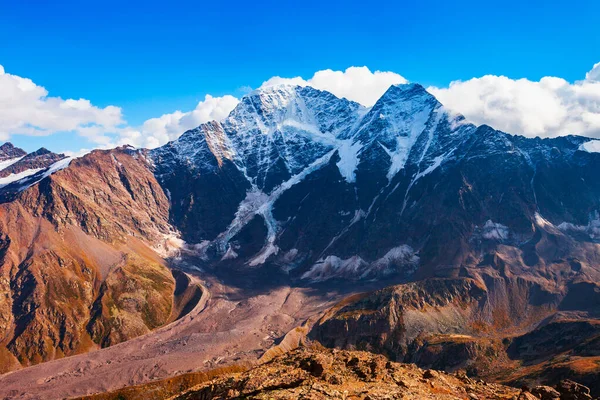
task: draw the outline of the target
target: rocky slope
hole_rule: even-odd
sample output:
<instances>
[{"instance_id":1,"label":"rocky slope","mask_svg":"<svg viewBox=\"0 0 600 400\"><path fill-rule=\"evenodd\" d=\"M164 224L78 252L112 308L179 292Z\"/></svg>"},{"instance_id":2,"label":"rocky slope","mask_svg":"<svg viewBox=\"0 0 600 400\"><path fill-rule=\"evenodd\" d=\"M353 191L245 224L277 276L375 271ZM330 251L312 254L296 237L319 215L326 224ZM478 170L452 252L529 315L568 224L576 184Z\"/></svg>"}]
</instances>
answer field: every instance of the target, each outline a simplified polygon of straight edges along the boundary
<instances>
[{"instance_id":1,"label":"rocky slope","mask_svg":"<svg viewBox=\"0 0 600 400\"><path fill-rule=\"evenodd\" d=\"M369 111L355 104L309 87L270 87L248 95L224 122L211 122L183 134L181 138L149 153L159 182L172 199L171 219L188 243L202 243L207 266L222 264L258 266L266 263L284 266L294 278L308 282L335 279L379 278L391 275L408 277L456 276L465 262L492 247L506 245L517 248L535 243L541 219L546 221L577 240L596 244L600 191L600 183L595 173L600 165L600 154L584 151L585 138L575 137L541 140L508 135L486 126L476 127L445 111L442 105L421 86L414 84L392 86ZM531 265L540 261L528 251L525 262ZM243 236L253 231L252 243L244 243Z\"/></svg>"},{"instance_id":2,"label":"rocky slope","mask_svg":"<svg viewBox=\"0 0 600 400\"><path fill-rule=\"evenodd\" d=\"M169 398L176 400L235 399L383 399L455 399L568 400L592 400L589 388L569 380L560 381L555 387L537 386L519 389L469 378L465 373L447 374L430 369L424 370L413 365L391 362L384 357L365 352L328 350L313 348L301 348L243 372L235 371L236 369L213 371L219 376L210 380L210 373L202 376L187 375L175 379L125 389L114 393L94 396L81 399L98 400L117 398L155 400ZM208 380L193 387L193 382L203 379ZM183 389L183 393L170 397L171 393L176 393Z\"/></svg>"},{"instance_id":3,"label":"rocky slope","mask_svg":"<svg viewBox=\"0 0 600 400\"><path fill-rule=\"evenodd\" d=\"M461 378L429 370L425 371L411 365L393 363L383 357L361 352L301 350L286 355L244 373L222 377L202 385L176 398L180 400L250 398L251 399L289 399L294 398L317 399L461 399L466 398L477 399L506 399L517 398L521 390L471 380L465 377Z\"/></svg>"},{"instance_id":4,"label":"rocky slope","mask_svg":"<svg viewBox=\"0 0 600 400\"><path fill-rule=\"evenodd\" d=\"M506 277L495 282L489 276L484 279L434 279L392 287L364 295L357 299L342 302L323 317L310 333L310 337L329 347L366 350L384 354L394 360L415 363L422 367L450 371L465 370L472 376L514 385L554 384L563 378L569 377L589 386L597 394L600 371L595 344L600 337L600 320L596 319L596 313L588 314L581 312L575 314L563 310L572 306L579 310L585 309L594 298L582 298L577 306L571 303L572 299L559 293L552 293L534 283L520 278L515 282Z\"/></svg>"},{"instance_id":5,"label":"rocky slope","mask_svg":"<svg viewBox=\"0 0 600 400\"><path fill-rule=\"evenodd\" d=\"M27 190L15 193L15 200L0 205L1 259L2 265L0 283L4 295L0 304L1 367L3 371L61 357L120 342L147 332L169 321L175 288L174 278L163 260L151 247L161 243L169 232L167 199L142 159L124 148L111 151L96 151L83 158L72 161L68 168L49 176Z\"/></svg>"}]
</instances>

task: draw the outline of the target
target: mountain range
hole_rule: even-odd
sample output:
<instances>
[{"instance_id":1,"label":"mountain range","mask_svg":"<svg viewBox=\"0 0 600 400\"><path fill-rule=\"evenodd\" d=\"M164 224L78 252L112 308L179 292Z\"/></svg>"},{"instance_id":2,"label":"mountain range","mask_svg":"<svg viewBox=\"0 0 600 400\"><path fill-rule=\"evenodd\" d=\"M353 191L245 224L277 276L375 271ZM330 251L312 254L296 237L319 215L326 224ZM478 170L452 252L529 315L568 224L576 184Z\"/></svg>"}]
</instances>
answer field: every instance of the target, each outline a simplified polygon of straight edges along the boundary
<instances>
[{"instance_id":1,"label":"mountain range","mask_svg":"<svg viewBox=\"0 0 600 400\"><path fill-rule=\"evenodd\" d=\"M472 375L509 384L552 383L569 376L600 394L600 154L591 138L572 136L545 139L524 137L473 124L448 110L419 84L392 85L370 109L308 86L269 86L247 94L225 120L209 122L182 134L177 140L152 150L127 147L94 151L78 159L41 149L29 154L7 143L0 147L0 268L1 372L17 371L0 377L0 393L16 398L50 398L90 394L187 372L247 363L308 341L329 347L381 353L393 360L448 371L465 370ZM89 385L92 376L114 376L114 380ZM32 382L43 382L35 390L21 390Z\"/></svg>"}]
</instances>

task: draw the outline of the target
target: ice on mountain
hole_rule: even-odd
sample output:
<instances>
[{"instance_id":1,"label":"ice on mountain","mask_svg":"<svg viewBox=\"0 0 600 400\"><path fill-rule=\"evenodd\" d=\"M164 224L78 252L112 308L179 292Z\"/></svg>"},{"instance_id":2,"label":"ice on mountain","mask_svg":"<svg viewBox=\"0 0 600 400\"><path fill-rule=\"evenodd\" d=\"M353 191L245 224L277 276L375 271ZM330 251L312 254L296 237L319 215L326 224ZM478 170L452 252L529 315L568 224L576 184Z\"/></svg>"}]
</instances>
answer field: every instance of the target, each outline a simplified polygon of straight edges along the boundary
<instances>
[{"instance_id":1,"label":"ice on mountain","mask_svg":"<svg viewBox=\"0 0 600 400\"><path fill-rule=\"evenodd\" d=\"M35 174L43 170L42 168L39 168L35 169L31 169L25 170L16 174L12 174L2 178L0 178L0 188L4 187L14 182L16 182Z\"/></svg>"},{"instance_id":2,"label":"ice on mountain","mask_svg":"<svg viewBox=\"0 0 600 400\"><path fill-rule=\"evenodd\" d=\"M22 157L18 157L6 160L0 162L0 171L1 171L7 168L21 160L24 156L20 156Z\"/></svg>"},{"instance_id":3,"label":"ice on mountain","mask_svg":"<svg viewBox=\"0 0 600 400\"><path fill-rule=\"evenodd\" d=\"M482 229L481 235L484 239L493 240L504 240L508 239L509 235L509 231L508 227L502 224L494 222L491 220L487 220Z\"/></svg>"},{"instance_id":4,"label":"ice on mountain","mask_svg":"<svg viewBox=\"0 0 600 400\"><path fill-rule=\"evenodd\" d=\"M591 153L600 153L600 140L590 140L580 145L579 150L585 151Z\"/></svg>"},{"instance_id":5,"label":"ice on mountain","mask_svg":"<svg viewBox=\"0 0 600 400\"><path fill-rule=\"evenodd\" d=\"M352 143L352 140L343 140L338 148L338 152L340 159L336 164L342 176L350 183L355 182L356 179L355 172L358 166L359 160L359 152L362 148L362 144L359 142Z\"/></svg>"}]
</instances>

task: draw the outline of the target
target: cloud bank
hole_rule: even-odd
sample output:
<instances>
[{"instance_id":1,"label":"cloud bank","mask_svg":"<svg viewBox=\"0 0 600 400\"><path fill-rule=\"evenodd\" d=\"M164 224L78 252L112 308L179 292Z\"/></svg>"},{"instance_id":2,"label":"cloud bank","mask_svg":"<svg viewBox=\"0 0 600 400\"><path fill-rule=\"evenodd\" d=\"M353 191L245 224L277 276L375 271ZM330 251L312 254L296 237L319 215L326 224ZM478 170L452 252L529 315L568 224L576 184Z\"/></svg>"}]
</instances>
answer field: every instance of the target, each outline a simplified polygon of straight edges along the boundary
<instances>
[{"instance_id":1,"label":"cloud bank","mask_svg":"<svg viewBox=\"0 0 600 400\"><path fill-rule=\"evenodd\" d=\"M487 124L497 129L514 134L519 134L530 137L553 137L574 134L598 138L600 137L600 62L586 74L586 79L572 83L557 77L545 77L537 81L522 79L513 80L504 76L489 75L464 81L454 81L446 88L431 87L427 89L440 100L446 107L462 114L474 124Z\"/></svg>"},{"instance_id":2,"label":"cloud bank","mask_svg":"<svg viewBox=\"0 0 600 400\"><path fill-rule=\"evenodd\" d=\"M210 95L206 95L204 100L199 102L194 110L187 112L176 111L176 112L147 120L138 129L129 127L121 130L118 144L131 144L139 147L154 148L176 139L185 131L196 127L203 123L214 120L222 120L227 117L237 104L239 100L233 96L228 95L220 97L214 97Z\"/></svg>"},{"instance_id":3,"label":"cloud bank","mask_svg":"<svg viewBox=\"0 0 600 400\"><path fill-rule=\"evenodd\" d=\"M571 134L600 138L600 63L596 63L582 80L571 83L559 77L545 77L537 81L489 75L464 81L453 81L446 87L431 87L427 89L449 109L462 114L474 124L486 124L507 132L527 136L552 137ZM234 96L215 97L208 95L190 111L179 111L146 120L141 126L130 126L124 121L121 108L117 106L98 107L85 99L65 99L50 96L46 89L25 78L6 73L0 64L0 140L9 140L11 135L51 135L58 132L74 132L87 139L97 147L109 147L124 144L150 148L157 147L177 138L185 131L208 121L224 119L240 101ZM277 76L266 80L260 87L281 84L308 85L360 103L368 107L373 105L390 85L409 82L401 74L388 71L372 71L365 67L350 67L344 71L320 70L307 80L301 77L285 78Z\"/></svg>"},{"instance_id":4,"label":"cloud bank","mask_svg":"<svg viewBox=\"0 0 600 400\"><path fill-rule=\"evenodd\" d=\"M63 99L59 97L49 97L47 90L28 79L7 73L0 64L0 139L6 140L12 135L44 136L66 131L76 131L85 136L96 130L108 131L123 123L121 110L119 107L111 106L100 108L92 105L90 101L85 99Z\"/></svg>"},{"instance_id":5,"label":"cloud bank","mask_svg":"<svg viewBox=\"0 0 600 400\"><path fill-rule=\"evenodd\" d=\"M300 77L290 78L273 77L263 83L261 87L283 84L293 84L303 86L309 86L332 93L338 97L343 97L361 104L368 107L372 106L385 92L391 85L407 83L408 81L402 76L393 72L386 72L378 71L372 72L366 67L350 67L343 71L334 71L330 69L318 71L310 79L306 80Z\"/></svg>"}]
</instances>

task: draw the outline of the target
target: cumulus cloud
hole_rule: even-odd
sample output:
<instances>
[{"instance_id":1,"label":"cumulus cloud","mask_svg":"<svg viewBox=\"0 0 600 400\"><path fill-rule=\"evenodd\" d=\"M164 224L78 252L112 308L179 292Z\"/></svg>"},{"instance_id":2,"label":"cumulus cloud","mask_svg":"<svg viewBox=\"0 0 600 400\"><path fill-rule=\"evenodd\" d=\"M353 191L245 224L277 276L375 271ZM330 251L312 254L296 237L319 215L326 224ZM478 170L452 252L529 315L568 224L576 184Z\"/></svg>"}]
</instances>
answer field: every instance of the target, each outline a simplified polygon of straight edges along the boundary
<instances>
[{"instance_id":1,"label":"cumulus cloud","mask_svg":"<svg viewBox=\"0 0 600 400\"><path fill-rule=\"evenodd\" d=\"M118 125L123 123L120 107L110 106L103 108L92 105L90 101L85 99L63 99L59 97L49 97L46 89L37 85L31 80L7 73L0 65L0 139L8 139L11 134L20 134L34 136L41 136L50 135L58 132L75 131L85 135L89 134L92 139L108 131L114 131Z\"/></svg>"},{"instance_id":2,"label":"cumulus cloud","mask_svg":"<svg viewBox=\"0 0 600 400\"><path fill-rule=\"evenodd\" d=\"M545 77L536 82L526 79L513 79L503 76L488 75L464 81L454 81L446 88L431 87L427 89L440 100L447 108L463 114L467 119L477 124L487 124L493 127L510 133L528 136L553 137L574 134L600 138L600 62L586 75L584 80L571 83L559 77Z\"/></svg>"},{"instance_id":3,"label":"cumulus cloud","mask_svg":"<svg viewBox=\"0 0 600 400\"><path fill-rule=\"evenodd\" d=\"M600 62L595 64L591 71L589 71L586 75L586 80L592 82L596 82L600 81Z\"/></svg>"},{"instance_id":4,"label":"cumulus cloud","mask_svg":"<svg viewBox=\"0 0 600 400\"><path fill-rule=\"evenodd\" d=\"M273 77L263 83L262 87L280 84L293 84L303 86L311 86L318 89L330 92L338 97L343 97L366 106L372 106L383 94L390 86L396 84L407 83L407 80L402 76L394 72L380 71L371 72L367 67L350 67L343 71L334 71L330 69L318 71L310 79L306 80L300 77L291 78Z\"/></svg>"},{"instance_id":5,"label":"cumulus cloud","mask_svg":"<svg viewBox=\"0 0 600 400\"><path fill-rule=\"evenodd\" d=\"M206 95L204 100L199 102L195 109L189 112L184 112L178 111L145 121L141 127L137 128L133 128L129 127L121 130L120 135L119 144L128 144L140 147L153 148L159 146L176 139L185 131L196 127L203 123L214 120L219 121L227 117L240 100L232 96L228 95L220 97L214 97L210 95Z\"/></svg>"},{"instance_id":6,"label":"cumulus cloud","mask_svg":"<svg viewBox=\"0 0 600 400\"><path fill-rule=\"evenodd\" d=\"M116 106L98 107L85 99L65 99L49 96L47 90L28 79L7 73L0 64L0 140L8 140L10 136L18 134L34 136L49 135L59 132L74 132L86 138L97 148L107 148L123 144L152 148L176 139L185 131L212 120L223 120L240 101L234 96L215 97L208 95L190 111L178 111L146 120L141 126L129 126L123 119L121 108ZM532 136L551 137L570 134L577 134L600 138L600 62L585 75L585 79L572 83L557 77L545 77L537 81L489 75L464 81L454 81L447 87L431 87L427 89L449 109L461 113L475 124L487 124L510 133ZM390 85L408 82L402 75L387 71L372 71L365 67L350 67L343 71L325 70L317 71L310 79L273 77L264 82L261 87L282 84L311 86L371 107Z\"/></svg>"}]
</instances>

